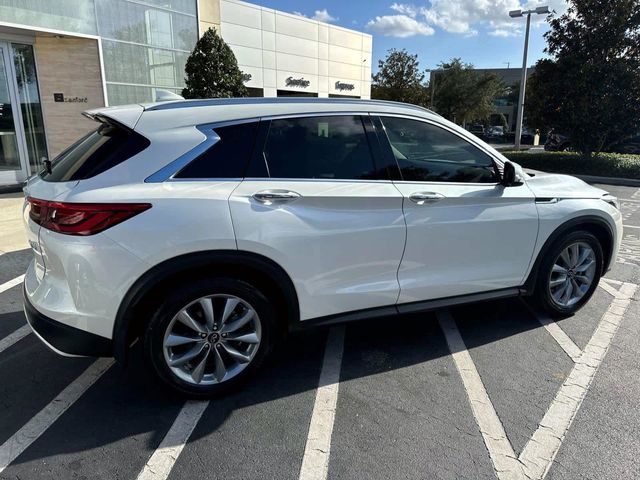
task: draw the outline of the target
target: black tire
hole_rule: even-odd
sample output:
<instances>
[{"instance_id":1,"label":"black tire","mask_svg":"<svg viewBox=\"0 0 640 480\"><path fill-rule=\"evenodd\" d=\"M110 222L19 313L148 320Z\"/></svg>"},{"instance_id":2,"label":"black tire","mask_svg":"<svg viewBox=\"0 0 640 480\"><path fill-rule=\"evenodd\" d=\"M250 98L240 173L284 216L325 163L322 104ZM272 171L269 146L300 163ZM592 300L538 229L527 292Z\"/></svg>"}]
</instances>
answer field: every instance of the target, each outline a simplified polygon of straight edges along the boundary
<instances>
[{"instance_id":1,"label":"black tire","mask_svg":"<svg viewBox=\"0 0 640 480\"><path fill-rule=\"evenodd\" d=\"M147 324L142 336L145 361L150 371L167 386L182 395L194 398L211 398L237 389L254 375L271 351L277 331L276 326L276 316L273 307L263 293L251 284L232 278L220 277L197 279L191 283L180 284L167 298L161 300ZM206 385L190 383L178 377L171 369L165 359L163 344L166 331L173 319L181 309L198 299L209 295L232 295L247 302L257 314L256 321L260 322L261 334L260 343L252 359L241 372L229 379L218 383Z\"/></svg>"},{"instance_id":2,"label":"black tire","mask_svg":"<svg viewBox=\"0 0 640 480\"><path fill-rule=\"evenodd\" d=\"M541 261L537 276L534 294L534 299L539 306L554 318L561 318L570 316L579 310L590 298L596 289L602 273L603 267L603 254L602 247L598 239L592 234L586 231L575 231L567 234L559 239L545 252L543 252L544 257ZM578 242L583 242L589 245L595 254L595 270L594 277L588 289L581 299L572 305L568 306L562 306L553 300L549 286L553 266L560 253L564 251L567 247Z\"/></svg>"}]
</instances>

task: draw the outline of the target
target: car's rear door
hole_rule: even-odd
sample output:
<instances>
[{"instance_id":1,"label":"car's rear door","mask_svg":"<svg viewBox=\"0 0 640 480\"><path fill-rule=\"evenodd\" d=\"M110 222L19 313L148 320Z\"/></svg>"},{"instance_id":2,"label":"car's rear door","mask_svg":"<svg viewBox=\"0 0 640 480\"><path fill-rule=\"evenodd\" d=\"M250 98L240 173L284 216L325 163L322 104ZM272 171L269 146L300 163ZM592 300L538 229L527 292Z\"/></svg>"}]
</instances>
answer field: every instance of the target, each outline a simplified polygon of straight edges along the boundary
<instances>
[{"instance_id":1,"label":"car's rear door","mask_svg":"<svg viewBox=\"0 0 640 480\"><path fill-rule=\"evenodd\" d=\"M404 247L406 230L402 212L402 195L389 179L384 165L375 162L380 153L379 146L371 142L370 117L351 114L322 114L262 119L252 162L247 176L230 197L231 213L239 250L261 254L275 261L290 275L297 292L302 320L369 308L395 305L399 292L397 271Z\"/></svg>"},{"instance_id":2,"label":"car's rear door","mask_svg":"<svg viewBox=\"0 0 640 480\"><path fill-rule=\"evenodd\" d=\"M448 127L421 119L392 116L383 116L374 120L389 141L388 153L398 161L403 180L394 182L404 196L404 210L407 227L407 241L404 255L398 274L401 290L399 304L443 298L520 286L524 280L533 252L538 230L538 216L533 194L525 184L506 188L499 183L499 173L492 157L468 139Z\"/></svg>"}]
</instances>

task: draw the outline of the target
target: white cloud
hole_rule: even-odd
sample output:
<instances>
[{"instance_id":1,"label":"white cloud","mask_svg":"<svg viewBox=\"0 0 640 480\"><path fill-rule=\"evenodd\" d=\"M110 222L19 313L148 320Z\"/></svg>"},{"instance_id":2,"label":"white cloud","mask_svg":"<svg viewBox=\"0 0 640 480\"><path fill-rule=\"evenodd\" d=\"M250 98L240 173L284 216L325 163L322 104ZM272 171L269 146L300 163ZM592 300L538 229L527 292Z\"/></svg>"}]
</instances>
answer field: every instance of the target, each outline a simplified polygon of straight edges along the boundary
<instances>
[{"instance_id":1,"label":"white cloud","mask_svg":"<svg viewBox=\"0 0 640 480\"><path fill-rule=\"evenodd\" d=\"M327 9L326 8L321 10L316 10L311 18L311 19L323 22L329 23L334 22L338 19L330 14L329 13Z\"/></svg>"},{"instance_id":2,"label":"white cloud","mask_svg":"<svg viewBox=\"0 0 640 480\"><path fill-rule=\"evenodd\" d=\"M331 15L326 8L324 9L315 11L313 16L309 17L303 13L298 11L291 12L295 15L314 20L327 23L337 22L338 18Z\"/></svg>"},{"instance_id":3,"label":"white cloud","mask_svg":"<svg viewBox=\"0 0 640 480\"><path fill-rule=\"evenodd\" d=\"M399 13L410 17L414 19L419 12L419 9L413 5L393 3L390 7L393 10Z\"/></svg>"},{"instance_id":4,"label":"white cloud","mask_svg":"<svg viewBox=\"0 0 640 480\"><path fill-rule=\"evenodd\" d=\"M523 19L512 19L507 15L510 10L535 8L540 5L540 1L528 0L524 3L519 0L426 0L422 3L417 4L393 3L389 8L429 27L438 27L447 32L464 34L466 36L476 36L479 26L487 29L491 35L506 37L520 34L522 30ZM565 13L567 6L566 0L548 0L545 4L559 13ZM542 15L533 15L532 21L536 26L545 22L546 16Z\"/></svg>"},{"instance_id":5,"label":"white cloud","mask_svg":"<svg viewBox=\"0 0 640 480\"><path fill-rule=\"evenodd\" d=\"M516 28L509 29L501 28L497 28L494 30L489 31L489 35L493 37L514 37L519 36L523 33L520 29Z\"/></svg>"},{"instance_id":6,"label":"white cloud","mask_svg":"<svg viewBox=\"0 0 640 480\"><path fill-rule=\"evenodd\" d=\"M406 15L387 15L385 16L378 16L366 24L367 28L381 35L403 38L419 35L429 36L434 34L434 29L425 23L416 20Z\"/></svg>"}]
</instances>

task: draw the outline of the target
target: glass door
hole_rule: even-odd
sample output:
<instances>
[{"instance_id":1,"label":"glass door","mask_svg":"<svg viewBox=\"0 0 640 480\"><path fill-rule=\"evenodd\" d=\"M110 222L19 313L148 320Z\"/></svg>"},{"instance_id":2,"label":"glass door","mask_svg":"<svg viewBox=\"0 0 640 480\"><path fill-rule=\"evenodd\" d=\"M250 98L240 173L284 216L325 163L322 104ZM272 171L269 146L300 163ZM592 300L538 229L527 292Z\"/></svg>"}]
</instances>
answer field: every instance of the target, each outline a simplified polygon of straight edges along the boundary
<instances>
[{"instance_id":1,"label":"glass door","mask_svg":"<svg viewBox=\"0 0 640 480\"><path fill-rule=\"evenodd\" d=\"M0 185L14 184L24 181L28 174L28 167L25 161L24 142L24 137L20 120L19 102L17 101L15 77L13 73L9 44L0 41Z\"/></svg>"}]
</instances>

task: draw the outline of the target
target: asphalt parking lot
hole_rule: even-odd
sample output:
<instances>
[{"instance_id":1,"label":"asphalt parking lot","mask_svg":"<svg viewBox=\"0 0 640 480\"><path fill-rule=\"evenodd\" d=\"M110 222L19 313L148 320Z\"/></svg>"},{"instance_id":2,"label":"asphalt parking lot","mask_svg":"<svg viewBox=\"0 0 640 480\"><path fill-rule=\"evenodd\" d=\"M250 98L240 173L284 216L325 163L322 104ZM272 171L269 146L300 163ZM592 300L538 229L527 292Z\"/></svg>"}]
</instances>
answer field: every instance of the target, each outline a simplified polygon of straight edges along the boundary
<instances>
[{"instance_id":1,"label":"asphalt parking lot","mask_svg":"<svg viewBox=\"0 0 640 480\"><path fill-rule=\"evenodd\" d=\"M573 317L553 323L518 298L387 320L354 323L292 335L251 384L238 393L208 402L185 402L160 389L144 372L138 350L126 370L105 359L62 358L46 349L25 327L19 280L31 258L11 217L20 199L0 198L0 465L0 479L191 479L196 478L299 479L603 479L640 478L640 411L640 341L640 188L601 186L620 197L626 230L620 257L587 306Z\"/></svg>"}]
</instances>

